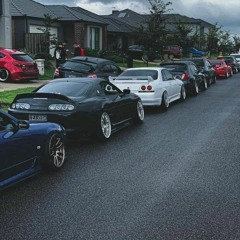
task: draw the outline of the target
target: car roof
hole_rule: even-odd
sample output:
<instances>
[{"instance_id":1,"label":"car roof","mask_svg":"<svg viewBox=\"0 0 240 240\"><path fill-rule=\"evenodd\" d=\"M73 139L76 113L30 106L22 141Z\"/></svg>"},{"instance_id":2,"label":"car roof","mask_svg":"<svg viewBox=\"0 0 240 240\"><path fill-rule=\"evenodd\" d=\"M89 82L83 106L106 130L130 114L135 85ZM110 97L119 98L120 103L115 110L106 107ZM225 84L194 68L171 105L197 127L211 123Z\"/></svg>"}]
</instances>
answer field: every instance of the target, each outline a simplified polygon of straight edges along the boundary
<instances>
[{"instance_id":1,"label":"car roof","mask_svg":"<svg viewBox=\"0 0 240 240\"><path fill-rule=\"evenodd\" d=\"M19 51L15 49L1 48L0 47L0 51L5 52L3 53L14 54L26 54L26 53Z\"/></svg>"},{"instance_id":2,"label":"car roof","mask_svg":"<svg viewBox=\"0 0 240 240\"><path fill-rule=\"evenodd\" d=\"M52 80L45 84L59 82L86 82L99 83L103 81L107 81L107 80L100 78L92 78L82 77L84 78L80 77L82 78L59 78Z\"/></svg>"},{"instance_id":3,"label":"car roof","mask_svg":"<svg viewBox=\"0 0 240 240\"><path fill-rule=\"evenodd\" d=\"M108 61L108 62L112 62L112 61L105 59L96 57L82 56L76 56L78 57L74 57L70 59L67 59L71 61L72 60L87 62L100 63Z\"/></svg>"},{"instance_id":4,"label":"car roof","mask_svg":"<svg viewBox=\"0 0 240 240\"><path fill-rule=\"evenodd\" d=\"M191 63L195 64L194 63L190 61L186 61L182 60L181 61L177 61L167 62L160 63L160 65L165 65L180 64L187 64L187 65Z\"/></svg>"},{"instance_id":5,"label":"car roof","mask_svg":"<svg viewBox=\"0 0 240 240\"><path fill-rule=\"evenodd\" d=\"M155 70L159 71L163 69L164 69L166 68L155 66L157 67L144 67L130 68L124 70L124 72L129 71L144 70Z\"/></svg>"}]
</instances>

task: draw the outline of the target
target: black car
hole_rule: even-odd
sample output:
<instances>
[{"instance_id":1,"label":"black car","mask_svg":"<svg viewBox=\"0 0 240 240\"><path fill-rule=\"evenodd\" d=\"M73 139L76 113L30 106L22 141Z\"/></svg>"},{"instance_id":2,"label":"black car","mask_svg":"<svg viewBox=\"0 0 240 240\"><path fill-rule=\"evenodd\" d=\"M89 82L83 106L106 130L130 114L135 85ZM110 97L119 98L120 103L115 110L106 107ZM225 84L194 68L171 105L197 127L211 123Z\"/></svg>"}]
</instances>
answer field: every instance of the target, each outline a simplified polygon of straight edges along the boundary
<instances>
[{"instance_id":1,"label":"black car","mask_svg":"<svg viewBox=\"0 0 240 240\"><path fill-rule=\"evenodd\" d=\"M122 71L120 67L114 62L106 59L94 57L80 56L79 56L67 60L64 64L61 65L56 69L53 77L54 79L59 78L67 78L82 77L97 78L101 78L108 79L109 76L118 76Z\"/></svg>"},{"instance_id":2,"label":"black car","mask_svg":"<svg viewBox=\"0 0 240 240\"><path fill-rule=\"evenodd\" d=\"M219 59L224 59L227 65L230 66L231 66L232 69L234 74L235 74L240 71L240 65L236 58L233 56L220 56L216 58Z\"/></svg>"},{"instance_id":3,"label":"black car","mask_svg":"<svg viewBox=\"0 0 240 240\"><path fill-rule=\"evenodd\" d=\"M143 121L144 117L144 109L140 98L126 89L122 91L108 81L103 79L79 78L63 78L50 81L46 84L39 87L31 93L18 94L13 101L9 108L9 113L18 118L28 120L31 122L56 122L63 126L67 131L67 135L71 137L75 136L79 137L80 135L84 137L95 136L102 140L108 139L112 133L128 125L132 122L138 123Z\"/></svg>"},{"instance_id":4,"label":"black car","mask_svg":"<svg viewBox=\"0 0 240 240\"><path fill-rule=\"evenodd\" d=\"M212 85L210 84L215 84L216 82L217 77L216 76L215 71L211 63L205 58L190 58L186 59L182 59L185 61L191 61L195 63L201 73L204 74L207 80L208 86Z\"/></svg>"},{"instance_id":5,"label":"black car","mask_svg":"<svg viewBox=\"0 0 240 240\"><path fill-rule=\"evenodd\" d=\"M197 67L193 62L189 61L174 61L170 62L164 62L159 65L160 67L164 67L168 69L176 78L180 79L184 82L185 88L188 94L197 95L199 91L199 88L203 88L201 89L205 90L207 89L207 81L205 77L202 73L200 73Z\"/></svg>"}]
</instances>

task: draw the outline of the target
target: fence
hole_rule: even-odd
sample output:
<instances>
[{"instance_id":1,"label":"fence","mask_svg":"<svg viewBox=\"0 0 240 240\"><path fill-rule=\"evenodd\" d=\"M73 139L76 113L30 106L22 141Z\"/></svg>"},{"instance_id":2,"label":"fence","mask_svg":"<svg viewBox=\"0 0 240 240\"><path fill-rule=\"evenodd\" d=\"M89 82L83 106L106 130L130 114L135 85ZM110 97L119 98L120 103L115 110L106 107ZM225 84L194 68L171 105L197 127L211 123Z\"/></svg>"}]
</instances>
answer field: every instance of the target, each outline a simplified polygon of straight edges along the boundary
<instances>
[{"instance_id":1,"label":"fence","mask_svg":"<svg viewBox=\"0 0 240 240\"><path fill-rule=\"evenodd\" d=\"M49 36L48 34L40 33L26 33L25 36L25 46L26 50L30 52L35 55L39 53L48 52L49 52Z\"/></svg>"}]
</instances>

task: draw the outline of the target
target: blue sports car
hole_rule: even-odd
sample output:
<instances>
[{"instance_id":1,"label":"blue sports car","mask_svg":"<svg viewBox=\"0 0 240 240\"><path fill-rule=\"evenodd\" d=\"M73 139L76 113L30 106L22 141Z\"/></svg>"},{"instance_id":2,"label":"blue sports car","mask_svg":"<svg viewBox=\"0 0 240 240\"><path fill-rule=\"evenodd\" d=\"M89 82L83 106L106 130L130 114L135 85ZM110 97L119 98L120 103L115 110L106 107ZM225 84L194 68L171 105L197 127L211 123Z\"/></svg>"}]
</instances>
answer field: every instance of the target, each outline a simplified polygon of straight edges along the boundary
<instances>
[{"instance_id":1,"label":"blue sports car","mask_svg":"<svg viewBox=\"0 0 240 240\"><path fill-rule=\"evenodd\" d=\"M27 178L35 174L45 167L54 170L60 169L63 165L65 161L65 138L66 134L64 128L55 123L30 123L27 121L18 120L4 111L0 110L0 191L8 186Z\"/></svg>"}]
</instances>

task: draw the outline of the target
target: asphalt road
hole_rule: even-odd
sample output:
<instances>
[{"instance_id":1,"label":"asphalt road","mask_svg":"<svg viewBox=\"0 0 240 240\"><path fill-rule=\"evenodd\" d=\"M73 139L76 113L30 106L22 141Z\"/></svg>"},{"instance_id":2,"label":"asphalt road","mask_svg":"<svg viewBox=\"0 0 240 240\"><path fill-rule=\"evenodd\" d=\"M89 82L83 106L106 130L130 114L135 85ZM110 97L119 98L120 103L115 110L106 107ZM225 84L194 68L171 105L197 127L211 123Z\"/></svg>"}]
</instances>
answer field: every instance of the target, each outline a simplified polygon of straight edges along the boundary
<instances>
[{"instance_id":1,"label":"asphalt road","mask_svg":"<svg viewBox=\"0 0 240 240\"><path fill-rule=\"evenodd\" d=\"M154 109L147 109L145 121L142 125L129 127L113 135L108 143L84 142L74 143L68 150L68 160L64 169L56 173L42 173L21 183L14 187L0 193L0 239L7 240L24 239L43 240L74 240L83 239L110 240L201 239L235 239L240 239L240 143L239 139L240 127L240 73L227 80L219 80L206 91L183 102L172 104L167 112L160 112Z\"/></svg>"}]
</instances>

